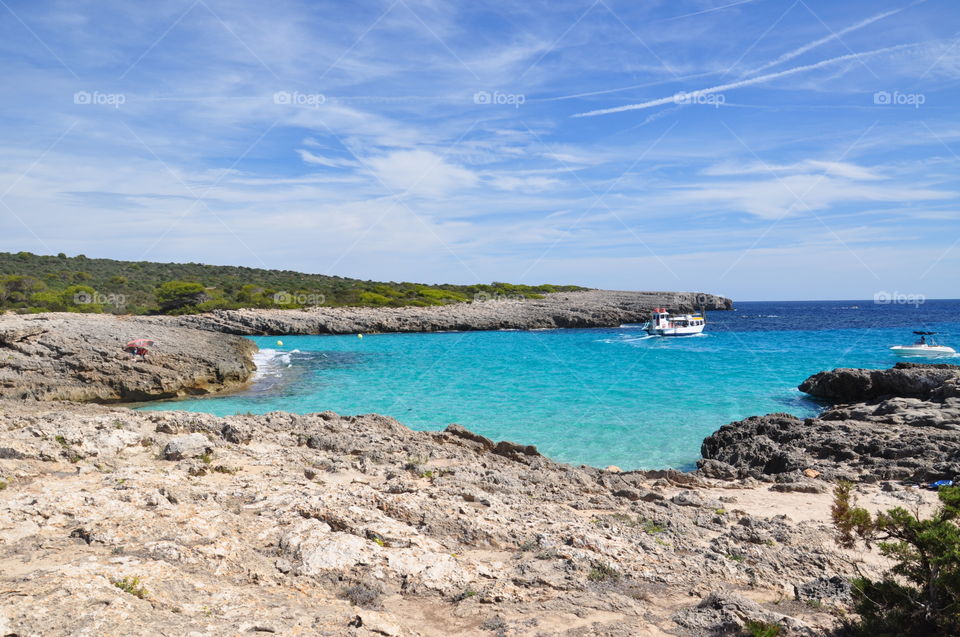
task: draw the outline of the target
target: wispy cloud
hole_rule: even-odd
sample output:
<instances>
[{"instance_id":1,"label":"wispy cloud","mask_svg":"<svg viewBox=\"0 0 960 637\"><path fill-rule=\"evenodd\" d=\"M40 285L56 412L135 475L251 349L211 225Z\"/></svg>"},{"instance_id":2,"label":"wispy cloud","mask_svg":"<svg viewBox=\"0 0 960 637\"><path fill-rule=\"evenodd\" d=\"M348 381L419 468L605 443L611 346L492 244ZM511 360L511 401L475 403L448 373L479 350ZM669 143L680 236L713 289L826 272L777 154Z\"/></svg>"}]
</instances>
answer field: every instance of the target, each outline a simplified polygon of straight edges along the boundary
<instances>
[{"instance_id":1,"label":"wispy cloud","mask_svg":"<svg viewBox=\"0 0 960 637\"><path fill-rule=\"evenodd\" d=\"M298 149L297 152L303 161L309 164L319 165L332 168L357 167L357 162L348 160L334 159L322 156L304 149Z\"/></svg>"}]
</instances>

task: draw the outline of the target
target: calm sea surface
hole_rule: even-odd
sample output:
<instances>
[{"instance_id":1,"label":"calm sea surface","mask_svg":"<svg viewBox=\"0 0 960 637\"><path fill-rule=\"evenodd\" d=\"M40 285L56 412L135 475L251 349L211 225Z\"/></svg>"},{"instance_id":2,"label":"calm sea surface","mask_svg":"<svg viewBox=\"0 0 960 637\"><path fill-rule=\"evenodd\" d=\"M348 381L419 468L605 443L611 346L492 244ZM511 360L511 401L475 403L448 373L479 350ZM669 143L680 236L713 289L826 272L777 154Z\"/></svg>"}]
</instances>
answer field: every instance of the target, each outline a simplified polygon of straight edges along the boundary
<instances>
[{"instance_id":1,"label":"calm sea surface","mask_svg":"<svg viewBox=\"0 0 960 637\"><path fill-rule=\"evenodd\" d=\"M492 438L533 444L555 460L599 466L614 464L624 468L692 468L703 438L725 423L752 415L780 411L802 416L814 415L821 407L795 388L803 379L817 371L838 367L885 368L897 361L888 347L913 342L912 330L938 331L941 342L960 350L960 300L928 300L920 305L876 304L872 301L740 302L734 312L709 312L707 330L702 336L674 339L650 338L634 326L606 329L400 334L333 336L290 336L253 338L260 345L258 380L245 392L221 397L153 403L143 409L179 409L224 415L282 410L301 413L330 410L346 414L379 413L390 415L414 429L440 429L454 422Z\"/></svg>"}]
</instances>

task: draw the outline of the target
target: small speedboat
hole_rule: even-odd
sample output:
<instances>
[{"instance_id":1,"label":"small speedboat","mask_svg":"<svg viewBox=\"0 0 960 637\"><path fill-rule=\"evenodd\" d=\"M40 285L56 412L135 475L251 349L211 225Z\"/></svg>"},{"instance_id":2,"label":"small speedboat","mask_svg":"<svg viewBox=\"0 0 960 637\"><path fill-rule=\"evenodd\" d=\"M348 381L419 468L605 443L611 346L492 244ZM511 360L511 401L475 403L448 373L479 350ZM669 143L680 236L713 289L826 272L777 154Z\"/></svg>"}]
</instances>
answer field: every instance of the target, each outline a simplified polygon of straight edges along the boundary
<instances>
[{"instance_id":1,"label":"small speedboat","mask_svg":"<svg viewBox=\"0 0 960 637\"><path fill-rule=\"evenodd\" d=\"M697 335L703 332L705 325L705 318L701 315L694 314L672 315L665 309L659 308L653 310L650 321L644 324L643 328L652 336L688 336Z\"/></svg>"},{"instance_id":2,"label":"small speedboat","mask_svg":"<svg viewBox=\"0 0 960 637\"><path fill-rule=\"evenodd\" d=\"M921 338L912 345L898 345L890 348L897 356L922 357L940 357L956 355L956 351L952 348L947 346L937 344L932 337L936 334L935 332L919 331L913 332Z\"/></svg>"}]
</instances>

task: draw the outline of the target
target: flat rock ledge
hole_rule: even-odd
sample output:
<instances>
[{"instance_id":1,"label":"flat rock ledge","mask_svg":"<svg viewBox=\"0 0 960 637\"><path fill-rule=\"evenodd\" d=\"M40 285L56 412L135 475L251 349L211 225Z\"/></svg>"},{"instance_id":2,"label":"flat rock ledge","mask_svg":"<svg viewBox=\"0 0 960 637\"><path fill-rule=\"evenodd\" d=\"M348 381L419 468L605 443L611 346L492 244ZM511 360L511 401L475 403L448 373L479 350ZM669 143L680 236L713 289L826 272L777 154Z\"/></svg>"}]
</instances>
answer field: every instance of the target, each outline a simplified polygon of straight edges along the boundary
<instances>
[{"instance_id":1,"label":"flat rock ledge","mask_svg":"<svg viewBox=\"0 0 960 637\"><path fill-rule=\"evenodd\" d=\"M587 291L546 294L543 299L482 298L473 302L431 307L407 307L395 308L317 307L305 310L273 310L261 309L223 310L207 314L177 317L155 317L165 323L242 335L285 334L339 334L393 332L416 332L610 327L648 320L651 308L662 307L685 312L697 311L702 305L706 310L730 310L734 303L728 298L697 292L639 292L591 290Z\"/></svg>"},{"instance_id":2,"label":"flat rock ledge","mask_svg":"<svg viewBox=\"0 0 960 637\"><path fill-rule=\"evenodd\" d=\"M82 402L134 402L210 393L240 386L250 378L254 370L252 356L257 347L245 338L164 324L144 317L120 317L109 315L55 313L20 315L0 314L0 398L77 401ZM157 343L145 360L134 359L122 350L124 344L138 338L153 338Z\"/></svg>"},{"instance_id":3,"label":"flat rock ledge","mask_svg":"<svg viewBox=\"0 0 960 637\"><path fill-rule=\"evenodd\" d=\"M751 514L735 505L743 491L707 488L705 479L669 471L653 475L563 465L542 457L533 446L493 441L456 425L436 432L413 432L390 418L374 415L347 417L331 413L219 417L187 412L135 412L111 406L0 400L0 634L26 636L125 634L148 635L437 635L694 636L730 633L755 620L778 624L782 635L823 635L837 625L828 603L813 605L791 601L803 591L807 598L821 594L817 581L874 569L835 547L823 522L794 522L784 515Z\"/></svg>"},{"instance_id":4,"label":"flat rock ledge","mask_svg":"<svg viewBox=\"0 0 960 637\"><path fill-rule=\"evenodd\" d=\"M836 403L816 418L799 419L789 414L770 414L728 424L704 440L698 466L700 475L724 479L751 478L797 484L798 490L813 477L871 482L886 480L906 480L920 482L960 478L960 367L953 365L901 363L887 370L838 369L813 375L800 385L800 389L816 397Z\"/></svg>"}]
</instances>

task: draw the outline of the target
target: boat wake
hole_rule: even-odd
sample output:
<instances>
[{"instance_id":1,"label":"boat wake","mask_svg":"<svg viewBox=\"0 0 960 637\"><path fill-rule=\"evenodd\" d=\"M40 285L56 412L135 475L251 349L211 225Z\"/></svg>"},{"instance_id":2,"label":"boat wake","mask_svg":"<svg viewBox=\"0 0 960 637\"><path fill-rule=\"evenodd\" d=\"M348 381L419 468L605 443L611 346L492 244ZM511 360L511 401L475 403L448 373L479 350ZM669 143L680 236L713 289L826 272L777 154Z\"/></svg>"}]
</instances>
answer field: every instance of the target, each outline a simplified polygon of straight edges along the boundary
<instances>
[{"instance_id":1,"label":"boat wake","mask_svg":"<svg viewBox=\"0 0 960 637\"><path fill-rule=\"evenodd\" d=\"M632 334L622 334L615 338L598 339L596 342L607 344L620 344L635 345L659 343L665 344L672 343L688 342L695 339L708 337L710 334L701 333L699 334L690 335L679 337L665 337L654 335L633 336Z\"/></svg>"},{"instance_id":2,"label":"boat wake","mask_svg":"<svg viewBox=\"0 0 960 637\"><path fill-rule=\"evenodd\" d=\"M285 351L272 349L261 349L253 355L253 359L256 369L252 380L258 380L270 377L278 377L282 374L284 370L292 366L291 355L300 351L298 350Z\"/></svg>"}]
</instances>

